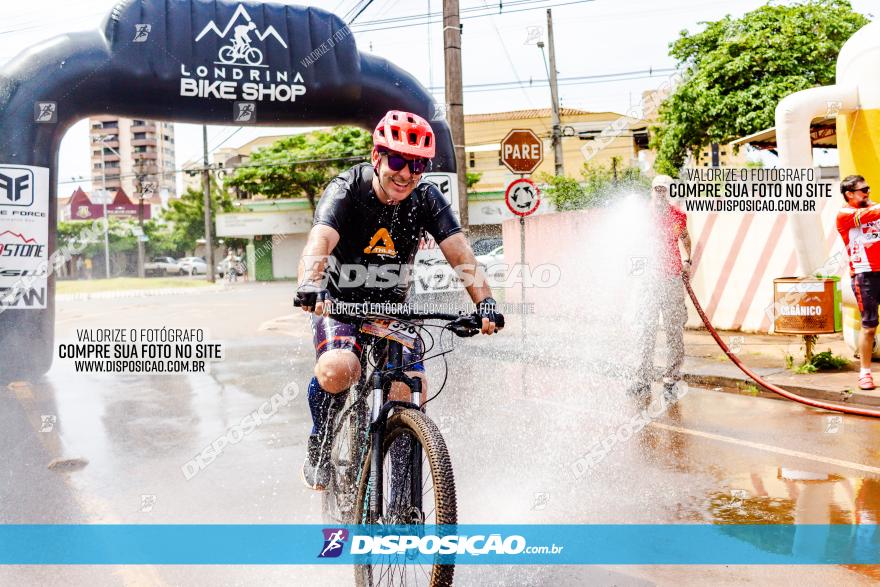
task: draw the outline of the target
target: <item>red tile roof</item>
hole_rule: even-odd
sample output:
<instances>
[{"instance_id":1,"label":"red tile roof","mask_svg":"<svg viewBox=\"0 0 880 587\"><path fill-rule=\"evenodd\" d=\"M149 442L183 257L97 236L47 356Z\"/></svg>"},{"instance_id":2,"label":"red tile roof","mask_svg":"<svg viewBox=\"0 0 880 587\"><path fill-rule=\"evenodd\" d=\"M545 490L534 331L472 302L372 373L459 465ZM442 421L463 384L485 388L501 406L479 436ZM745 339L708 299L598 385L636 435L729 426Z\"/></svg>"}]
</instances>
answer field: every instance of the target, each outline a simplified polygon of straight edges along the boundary
<instances>
[{"instance_id":1,"label":"red tile roof","mask_svg":"<svg viewBox=\"0 0 880 587\"><path fill-rule=\"evenodd\" d=\"M486 113L480 114L468 114L464 116L465 122L478 122L504 120L516 120L534 118L550 118L552 114L551 108L544 108L542 109L533 109ZM560 117L596 114L596 112L591 112L577 109L567 108L560 108Z\"/></svg>"}]
</instances>

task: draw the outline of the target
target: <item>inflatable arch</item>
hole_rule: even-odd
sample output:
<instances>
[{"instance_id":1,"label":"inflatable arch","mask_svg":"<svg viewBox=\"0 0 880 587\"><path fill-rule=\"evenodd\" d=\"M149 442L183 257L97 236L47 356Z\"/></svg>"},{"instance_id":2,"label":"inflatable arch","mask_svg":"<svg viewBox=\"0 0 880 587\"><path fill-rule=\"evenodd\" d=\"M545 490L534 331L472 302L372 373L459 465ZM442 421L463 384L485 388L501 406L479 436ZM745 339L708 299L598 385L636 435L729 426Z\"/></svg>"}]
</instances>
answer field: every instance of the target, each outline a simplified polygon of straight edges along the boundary
<instances>
[{"instance_id":1,"label":"inflatable arch","mask_svg":"<svg viewBox=\"0 0 880 587\"><path fill-rule=\"evenodd\" d=\"M99 114L213 125L250 123L267 126L352 124L370 129L387 109L412 110L432 121L437 137L435 172L456 174L450 129L426 89L411 75L382 58L359 52L350 30L339 17L317 8L256 2L217 0L127 0L117 3L98 30L61 35L27 49L6 65L0 76L0 294L0 379L43 374L50 368L54 351L54 287L53 264L63 251L56 252L58 148L66 130L80 119ZM457 198L455 177L448 178L447 196Z\"/></svg>"}]
</instances>

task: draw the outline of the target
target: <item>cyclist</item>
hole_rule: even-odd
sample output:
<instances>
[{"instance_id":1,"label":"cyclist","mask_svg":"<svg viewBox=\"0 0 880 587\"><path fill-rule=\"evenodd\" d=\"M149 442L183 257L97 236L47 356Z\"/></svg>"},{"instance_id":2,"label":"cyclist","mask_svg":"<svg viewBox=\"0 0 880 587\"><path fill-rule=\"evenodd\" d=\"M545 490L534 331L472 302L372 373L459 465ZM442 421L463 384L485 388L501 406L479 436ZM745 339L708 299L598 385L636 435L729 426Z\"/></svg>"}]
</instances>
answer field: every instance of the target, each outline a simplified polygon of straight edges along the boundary
<instances>
[{"instance_id":1,"label":"cyclist","mask_svg":"<svg viewBox=\"0 0 880 587\"><path fill-rule=\"evenodd\" d=\"M496 303L451 207L434 184L421 179L435 153L435 136L429 122L413 113L391 110L383 117L374 131L371 162L356 165L333 179L325 190L316 208L314 220L299 266L297 297L306 312L310 312L317 361L307 394L314 426L308 440L308 453L302 469L303 480L311 489L324 490L329 482L330 426L324 425L345 398L340 394L358 382L361 374L359 355L362 351L355 327L329 318L329 299L350 302L404 302L410 286L409 272L421 238L427 232L434 238L450 266L458 268L466 279L467 290L482 320L482 334L492 334L501 315L496 310ZM420 347L405 351L404 361L412 366L407 375L422 379L424 395L427 389ZM396 382L390 392L391 399L408 401L410 389ZM352 267L366 269L367 280L361 271L350 272ZM391 277L379 281L376 276Z\"/></svg>"}]
</instances>

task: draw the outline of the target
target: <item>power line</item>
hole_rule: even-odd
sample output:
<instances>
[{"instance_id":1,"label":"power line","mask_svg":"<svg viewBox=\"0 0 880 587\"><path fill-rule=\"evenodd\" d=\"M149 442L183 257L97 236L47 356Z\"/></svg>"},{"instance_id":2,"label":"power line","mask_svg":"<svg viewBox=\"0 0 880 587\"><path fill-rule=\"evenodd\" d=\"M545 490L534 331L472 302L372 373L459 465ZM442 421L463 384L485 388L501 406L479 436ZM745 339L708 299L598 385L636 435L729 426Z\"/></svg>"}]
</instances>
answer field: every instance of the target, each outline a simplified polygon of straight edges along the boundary
<instances>
[{"instance_id":1,"label":"power line","mask_svg":"<svg viewBox=\"0 0 880 587\"><path fill-rule=\"evenodd\" d=\"M424 24L434 24L442 22L442 13L431 13L426 20L426 15L417 15L388 19L383 22L396 22L398 24L368 28L359 28L373 24L382 24L378 21L367 21L354 26L353 30L360 33L386 30ZM513 2L507 5L514 5L527 4L527 6L512 10L505 10L500 13L492 11L481 14L465 15L461 16L459 20L467 20L520 12L592 2L596 0L571 0L566 2L546 3L550 0L522 0L518 2ZM486 10L486 7L476 7L469 10ZM539 4L534 7L530 4ZM435 15L441 18L434 19ZM461 11L466 12L468 8Z\"/></svg>"},{"instance_id":2,"label":"power line","mask_svg":"<svg viewBox=\"0 0 880 587\"><path fill-rule=\"evenodd\" d=\"M640 76L634 76L603 80L597 80L577 81L569 83L558 83L559 86L573 86L592 85L617 82L632 81L643 79L650 79L655 78L658 76L646 75L642 75ZM508 91L516 89L515 87L502 87L500 88L489 88L469 90L468 93L477 93L501 91ZM540 86L533 86L536 88Z\"/></svg>"},{"instance_id":3,"label":"power line","mask_svg":"<svg viewBox=\"0 0 880 587\"><path fill-rule=\"evenodd\" d=\"M676 72L677 68L653 68L644 70L580 76L560 77L558 81L559 85L579 85L583 83L607 83L655 77L660 74L664 74ZM518 78L516 81L494 82L471 84L464 84L464 90L474 92L493 90L511 90L523 87L527 89L549 83L549 79L530 80L528 87ZM443 85L426 88L432 92L443 92Z\"/></svg>"},{"instance_id":4,"label":"power line","mask_svg":"<svg viewBox=\"0 0 880 587\"><path fill-rule=\"evenodd\" d=\"M509 51L497 25L493 19L491 22L509 64L512 72L518 83L522 84L522 82L518 74ZM520 85L522 89L523 95L531 106L534 108L534 104L531 98L524 88ZM485 0L483 0L484 4L485 6Z\"/></svg>"},{"instance_id":5,"label":"power line","mask_svg":"<svg viewBox=\"0 0 880 587\"><path fill-rule=\"evenodd\" d=\"M334 14L338 13L339 9L340 8L341 8L343 4L345 4L347 0L341 0L331 12Z\"/></svg>"},{"instance_id":6,"label":"power line","mask_svg":"<svg viewBox=\"0 0 880 587\"><path fill-rule=\"evenodd\" d=\"M217 145L212 148L214 149L209 149L209 151L214 151L218 149L230 139L234 136L239 132L245 128L246 127L238 127L238 128Z\"/></svg>"},{"instance_id":7,"label":"power line","mask_svg":"<svg viewBox=\"0 0 880 587\"><path fill-rule=\"evenodd\" d=\"M232 170L242 168L277 167L291 166L320 163L337 162L351 162L366 161L369 156L369 152L362 155L356 155L345 157L310 159L290 159L266 163L244 163L231 166L217 167L209 166L214 170ZM205 168L201 166L195 166L190 168L182 168L165 172L165 175L185 173L199 173ZM58 185L68 184L82 182L87 180L87 178L75 177L64 181L59 181ZM119 174L118 179L135 177L138 174L132 173L127 174ZM113 181L118 178L113 177Z\"/></svg>"},{"instance_id":8,"label":"power line","mask_svg":"<svg viewBox=\"0 0 880 587\"><path fill-rule=\"evenodd\" d=\"M209 138L209 143L217 140L222 133L232 130L232 133L225 138L220 144L209 150L209 152L218 148L238 132L245 127L234 127L230 128L225 126L219 129L214 129L211 131L213 136ZM203 158L203 149L200 149L197 154L183 159L183 162Z\"/></svg>"},{"instance_id":9,"label":"power line","mask_svg":"<svg viewBox=\"0 0 880 587\"><path fill-rule=\"evenodd\" d=\"M376 18L382 17L390 12L390 10L396 6L398 0L386 0L386 2L382 9L378 10L378 13L376 14Z\"/></svg>"},{"instance_id":10,"label":"power line","mask_svg":"<svg viewBox=\"0 0 880 587\"><path fill-rule=\"evenodd\" d=\"M356 14L348 21L347 25L352 25L359 16L372 4L374 0L367 0L364 6L358 10Z\"/></svg>"},{"instance_id":11,"label":"power line","mask_svg":"<svg viewBox=\"0 0 880 587\"><path fill-rule=\"evenodd\" d=\"M553 0L513 0L504 4L500 11L497 6L488 5L474 6L459 9L460 14L466 15L471 13L482 12L488 15L499 14L504 14L510 10L503 10L505 9L520 7L524 5L543 4ZM442 16L442 11L419 14L413 14L382 19L375 19L359 23L354 27L361 27L371 25L394 23L399 23L402 21L435 17Z\"/></svg>"}]
</instances>

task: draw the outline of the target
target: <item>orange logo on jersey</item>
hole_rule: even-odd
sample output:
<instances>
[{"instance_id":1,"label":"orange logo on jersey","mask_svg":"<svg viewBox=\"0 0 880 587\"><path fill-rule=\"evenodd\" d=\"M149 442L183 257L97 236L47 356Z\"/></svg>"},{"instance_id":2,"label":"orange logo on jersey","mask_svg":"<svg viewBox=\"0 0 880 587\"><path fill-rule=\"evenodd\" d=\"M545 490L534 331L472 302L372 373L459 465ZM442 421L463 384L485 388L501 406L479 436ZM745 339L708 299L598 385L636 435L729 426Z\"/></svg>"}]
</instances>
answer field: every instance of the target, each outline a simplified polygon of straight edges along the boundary
<instances>
[{"instance_id":1,"label":"orange logo on jersey","mask_svg":"<svg viewBox=\"0 0 880 587\"><path fill-rule=\"evenodd\" d=\"M391 256L397 256L397 252L395 246L387 229L385 228L380 228L374 235L371 240L369 245L364 249L364 253L371 254L375 254ZM381 239L381 245L378 244Z\"/></svg>"}]
</instances>

